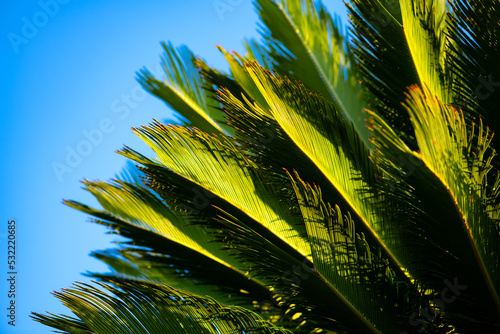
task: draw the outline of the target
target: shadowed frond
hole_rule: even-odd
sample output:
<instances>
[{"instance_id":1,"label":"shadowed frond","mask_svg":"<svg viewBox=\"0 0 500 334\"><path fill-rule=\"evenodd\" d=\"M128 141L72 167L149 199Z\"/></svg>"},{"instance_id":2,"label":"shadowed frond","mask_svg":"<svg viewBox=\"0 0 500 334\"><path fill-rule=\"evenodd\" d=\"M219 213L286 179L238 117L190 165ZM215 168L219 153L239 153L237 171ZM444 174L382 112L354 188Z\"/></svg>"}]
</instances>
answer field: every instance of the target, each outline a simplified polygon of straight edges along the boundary
<instances>
[{"instance_id":1,"label":"shadowed frond","mask_svg":"<svg viewBox=\"0 0 500 334\"><path fill-rule=\"evenodd\" d=\"M445 280L459 279L467 288L456 302L447 307L452 318L454 312L470 317L462 325L479 328L480 324L493 324L499 307L500 232L498 222L492 218L499 214L488 209L488 204L496 194L490 194L486 188L487 173L491 168L492 151L489 145L491 141L491 132L481 124L476 130L467 126L462 113L450 106L445 105L428 91L423 91L417 87L413 87L407 97L406 107L411 115L420 152L411 151L401 140L396 140L388 125L373 113L374 123L372 128L377 139L376 144L380 154L380 163L388 173L397 176L395 181L405 185L407 202L413 204L419 213L416 218L425 242L412 248L416 251L435 248L432 261L428 260L426 272L428 276L422 277L419 270L409 270L415 273L416 277L436 288ZM398 175L402 166L393 163L399 158L413 162L412 169ZM440 249L432 247L432 243L439 245Z\"/></svg>"},{"instance_id":2,"label":"shadowed frond","mask_svg":"<svg viewBox=\"0 0 500 334\"><path fill-rule=\"evenodd\" d=\"M386 119L389 124L397 131L398 135L402 135L407 143L414 140L412 127L407 112L401 105L401 97L410 85L419 83L419 79L403 28L400 4L398 0L353 0L346 3L349 13L354 39L350 42L362 75L362 84L372 93L374 98L370 102L370 109L375 110Z\"/></svg>"},{"instance_id":3,"label":"shadowed frond","mask_svg":"<svg viewBox=\"0 0 500 334\"><path fill-rule=\"evenodd\" d=\"M500 4L499 0L471 1L455 0L450 2L454 13L450 17L450 23L457 33L452 37L455 44L449 62L450 68L455 72L458 83L454 87L454 91L459 97L455 105L474 115L479 114L492 129L496 131L500 128L498 108L500 101L500 64L499 60L500 50Z\"/></svg>"},{"instance_id":4,"label":"shadowed frond","mask_svg":"<svg viewBox=\"0 0 500 334\"><path fill-rule=\"evenodd\" d=\"M363 234L356 233L355 224L350 215L343 216L338 206L333 207L323 201L320 189L316 186L312 187L304 182L296 175L297 182L291 177L305 223L312 250L314 268L327 284L339 292L338 298L359 322L364 324L373 333L383 333L396 332L409 324L395 322L394 319L398 319L398 312L401 316L408 307L408 293L410 289L405 282L398 282L395 272L389 267L389 261L380 257L380 249L377 255L373 253ZM339 316L338 320L343 321Z\"/></svg>"}]
</instances>

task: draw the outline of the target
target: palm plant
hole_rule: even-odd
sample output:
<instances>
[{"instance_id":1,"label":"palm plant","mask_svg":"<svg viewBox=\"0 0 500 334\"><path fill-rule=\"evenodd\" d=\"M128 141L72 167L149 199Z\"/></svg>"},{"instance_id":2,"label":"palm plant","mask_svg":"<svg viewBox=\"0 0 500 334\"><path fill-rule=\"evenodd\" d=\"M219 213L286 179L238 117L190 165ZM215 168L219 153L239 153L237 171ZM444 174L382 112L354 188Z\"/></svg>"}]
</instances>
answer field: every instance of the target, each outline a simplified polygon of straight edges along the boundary
<instances>
[{"instance_id":1,"label":"palm plant","mask_svg":"<svg viewBox=\"0 0 500 334\"><path fill-rule=\"evenodd\" d=\"M493 132L500 127L498 114L500 77L500 0L475 1L451 0L353 0L348 3L352 34L350 39L322 5L308 0L254 0L261 19L262 41L245 41L247 53L244 57L220 48L230 66L230 74L212 68L185 48L164 44L164 81L144 69L139 74L140 83L186 119L185 125L165 125L157 121L133 130L154 150L154 159L127 147L118 152L133 161L119 177L109 182L84 182L85 188L99 200L101 210L71 200L64 204L93 216L93 221L126 238L120 248L96 252L92 255L110 265L111 274L89 273L98 281L95 286L79 284L56 295L77 317L35 314L33 319L67 333L500 333L500 243L499 208L500 177Z\"/></svg>"}]
</instances>

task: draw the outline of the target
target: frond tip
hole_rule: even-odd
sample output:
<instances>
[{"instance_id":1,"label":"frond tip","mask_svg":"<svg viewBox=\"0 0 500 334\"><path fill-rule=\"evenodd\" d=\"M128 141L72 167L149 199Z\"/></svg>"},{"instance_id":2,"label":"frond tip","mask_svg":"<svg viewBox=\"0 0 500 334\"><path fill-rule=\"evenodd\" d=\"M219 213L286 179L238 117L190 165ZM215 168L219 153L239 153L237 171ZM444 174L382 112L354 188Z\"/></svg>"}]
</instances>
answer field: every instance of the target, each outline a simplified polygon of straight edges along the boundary
<instances>
[{"instance_id":1,"label":"frond tip","mask_svg":"<svg viewBox=\"0 0 500 334\"><path fill-rule=\"evenodd\" d=\"M185 46L175 49L172 44L163 44L164 53L162 61L162 66L166 76L164 81L157 79L147 70L141 70L138 74L138 81L145 89L162 100L189 121L190 125L198 128L209 133L224 133L231 134L232 129L225 124L224 116L216 99L215 91L207 88L203 78L197 66L197 60L194 54Z\"/></svg>"}]
</instances>

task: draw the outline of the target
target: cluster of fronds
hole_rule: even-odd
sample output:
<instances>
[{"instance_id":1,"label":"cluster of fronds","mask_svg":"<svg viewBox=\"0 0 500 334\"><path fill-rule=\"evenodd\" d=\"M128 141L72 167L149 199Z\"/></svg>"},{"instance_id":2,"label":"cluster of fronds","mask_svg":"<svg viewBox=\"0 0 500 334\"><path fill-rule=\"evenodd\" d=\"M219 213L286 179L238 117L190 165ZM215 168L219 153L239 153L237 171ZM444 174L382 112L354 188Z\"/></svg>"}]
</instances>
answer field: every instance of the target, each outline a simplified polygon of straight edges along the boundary
<instances>
[{"instance_id":1,"label":"cluster of fronds","mask_svg":"<svg viewBox=\"0 0 500 334\"><path fill-rule=\"evenodd\" d=\"M246 41L247 55L243 56L220 49L229 64L230 74L210 67L186 48L163 44L165 79L155 78L145 69L138 76L142 85L189 121L181 126L155 122L133 130L156 154L151 158L127 147L118 152L133 161L123 176L109 182L83 182L103 207L98 210L72 200L65 204L93 216L93 221L128 239L118 248L93 253L113 270L107 274L88 274L101 281L96 287L81 284L55 295L78 317L34 314L35 319L64 333L500 333L500 240L499 207L500 177L493 134L500 126L500 1L426 0L353 0L348 3L352 35L350 39L322 5L308 0L254 0L261 19L261 41Z\"/></svg>"}]
</instances>

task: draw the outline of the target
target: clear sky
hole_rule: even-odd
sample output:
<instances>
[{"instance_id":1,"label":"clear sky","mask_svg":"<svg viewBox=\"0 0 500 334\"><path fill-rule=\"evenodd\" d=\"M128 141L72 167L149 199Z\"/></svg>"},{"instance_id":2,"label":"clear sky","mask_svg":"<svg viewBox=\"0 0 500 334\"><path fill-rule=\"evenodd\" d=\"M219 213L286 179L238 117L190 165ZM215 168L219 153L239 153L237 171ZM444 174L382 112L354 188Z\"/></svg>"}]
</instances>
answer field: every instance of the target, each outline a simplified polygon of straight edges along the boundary
<instances>
[{"instance_id":1,"label":"clear sky","mask_svg":"<svg viewBox=\"0 0 500 334\"><path fill-rule=\"evenodd\" d=\"M115 237L105 235L105 228L87 222L86 216L61 204L62 198L77 200L96 207L96 201L81 188L79 181L85 178L106 180L118 173L124 165L125 160L114 152L125 144L140 151L144 146L131 132L131 127L146 124L153 118L161 120L173 119L173 114L162 102L141 90L135 79L135 72L144 67L157 72L161 52L160 41L171 41L176 47L183 43L213 66L226 69L223 58L214 46L219 44L228 49L242 52L241 39L256 37L257 18L250 0L186 0L182 1L82 0L0 1L0 120L3 128L0 134L2 152L0 176L1 197L0 255L0 332L22 334L51 333L50 329L30 320L29 315L32 311L70 314L50 292L70 287L74 281L90 281L81 274L87 271L106 272L107 266L88 256L93 250L110 248ZM11 219L16 220L16 327L8 326L8 311L7 222ZM345 12L341 0L326 0L324 4L342 14L345 23ZM76 158L73 152L79 151L86 155ZM87 139L94 134L93 143Z\"/></svg>"}]
</instances>

